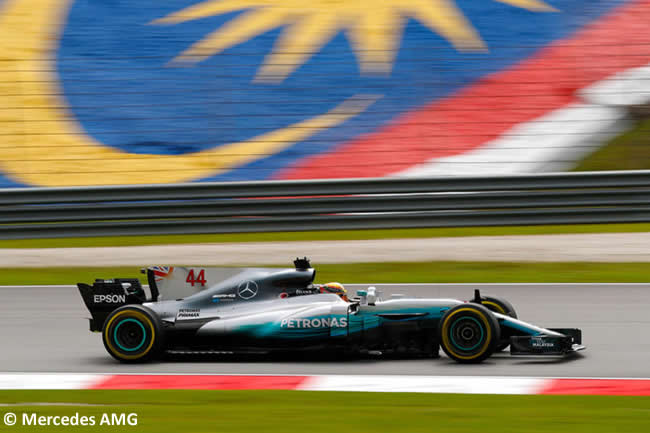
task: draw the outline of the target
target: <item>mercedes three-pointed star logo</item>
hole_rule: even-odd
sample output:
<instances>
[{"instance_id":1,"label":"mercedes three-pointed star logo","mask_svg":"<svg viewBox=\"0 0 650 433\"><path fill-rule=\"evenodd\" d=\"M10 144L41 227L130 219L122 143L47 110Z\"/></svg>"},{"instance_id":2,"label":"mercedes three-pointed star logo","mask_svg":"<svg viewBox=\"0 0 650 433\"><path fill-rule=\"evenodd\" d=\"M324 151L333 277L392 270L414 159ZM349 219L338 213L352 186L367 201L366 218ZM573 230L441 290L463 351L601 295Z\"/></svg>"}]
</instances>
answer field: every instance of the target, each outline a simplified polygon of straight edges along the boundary
<instances>
[{"instance_id":1,"label":"mercedes three-pointed star logo","mask_svg":"<svg viewBox=\"0 0 650 433\"><path fill-rule=\"evenodd\" d=\"M238 287L237 293L242 299L247 300L252 298L256 296L258 292L258 286L256 282L250 280L241 283Z\"/></svg>"}]
</instances>

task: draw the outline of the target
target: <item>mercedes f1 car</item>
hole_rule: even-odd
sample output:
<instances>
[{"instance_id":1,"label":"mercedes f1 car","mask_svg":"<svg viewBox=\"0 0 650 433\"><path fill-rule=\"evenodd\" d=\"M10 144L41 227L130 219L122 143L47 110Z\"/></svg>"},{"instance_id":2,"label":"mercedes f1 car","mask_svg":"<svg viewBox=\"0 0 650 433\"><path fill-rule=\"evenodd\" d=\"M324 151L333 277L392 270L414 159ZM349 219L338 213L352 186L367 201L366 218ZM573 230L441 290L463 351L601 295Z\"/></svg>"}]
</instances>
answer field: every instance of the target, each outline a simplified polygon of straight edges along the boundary
<instances>
[{"instance_id":1,"label":"mercedes f1 car","mask_svg":"<svg viewBox=\"0 0 650 433\"><path fill-rule=\"evenodd\" d=\"M504 299L481 295L477 289L472 300L413 298L396 295L384 300L374 286L357 292L357 297L349 299L333 293L324 293L314 283L315 272L307 258L295 260L295 268L287 269L244 268L238 269L185 267L151 267L142 271L148 275L149 295L137 279L96 280L92 286L79 282L78 287L90 314L90 330L102 333L104 346L110 355L122 362L143 362L166 354L233 353L269 353L281 351L320 350L358 354L438 357L440 346L451 359L461 363L477 363L508 347L512 355L562 356L583 349L580 330L543 328L519 320L512 305Z\"/></svg>"}]
</instances>

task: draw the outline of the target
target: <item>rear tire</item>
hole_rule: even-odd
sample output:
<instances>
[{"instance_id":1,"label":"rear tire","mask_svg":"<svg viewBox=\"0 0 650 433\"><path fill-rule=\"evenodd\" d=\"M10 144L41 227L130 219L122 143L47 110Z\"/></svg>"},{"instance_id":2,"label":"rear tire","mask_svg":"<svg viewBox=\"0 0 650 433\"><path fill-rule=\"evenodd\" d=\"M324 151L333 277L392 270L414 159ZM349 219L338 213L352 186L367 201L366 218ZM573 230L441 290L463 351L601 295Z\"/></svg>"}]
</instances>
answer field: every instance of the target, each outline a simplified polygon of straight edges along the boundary
<instances>
[{"instance_id":1,"label":"rear tire","mask_svg":"<svg viewBox=\"0 0 650 433\"><path fill-rule=\"evenodd\" d=\"M445 353L452 359L460 363L479 363L489 357L495 350L500 338L500 328L497 320L487 307L478 304L466 303L452 308L445 313L439 323L439 337L440 345Z\"/></svg>"},{"instance_id":2,"label":"rear tire","mask_svg":"<svg viewBox=\"0 0 650 433\"><path fill-rule=\"evenodd\" d=\"M126 363L144 362L153 359L161 353L163 335L160 321L154 312L147 308L139 305L127 305L117 309L108 316L104 324L102 332L104 346L110 355L119 361Z\"/></svg>"}]
</instances>

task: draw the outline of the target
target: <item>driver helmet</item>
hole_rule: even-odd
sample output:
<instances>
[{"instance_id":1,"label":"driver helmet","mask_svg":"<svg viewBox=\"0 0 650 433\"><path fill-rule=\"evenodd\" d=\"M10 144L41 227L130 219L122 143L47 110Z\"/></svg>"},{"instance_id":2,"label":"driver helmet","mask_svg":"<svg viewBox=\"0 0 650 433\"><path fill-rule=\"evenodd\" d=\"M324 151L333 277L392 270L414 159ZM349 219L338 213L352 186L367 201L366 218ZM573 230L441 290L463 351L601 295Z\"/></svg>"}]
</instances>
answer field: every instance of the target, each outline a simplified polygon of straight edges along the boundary
<instances>
[{"instance_id":1,"label":"driver helmet","mask_svg":"<svg viewBox=\"0 0 650 433\"><path fill-rule=\"evenodd\" d=\"M349 300L347 296L347 292L343 285L337 282L329 282L331 283L324 284L320 286L320 293L330 293L335 294L341 297L344 301L349 302Z\"/></svg>"}]
</instances>

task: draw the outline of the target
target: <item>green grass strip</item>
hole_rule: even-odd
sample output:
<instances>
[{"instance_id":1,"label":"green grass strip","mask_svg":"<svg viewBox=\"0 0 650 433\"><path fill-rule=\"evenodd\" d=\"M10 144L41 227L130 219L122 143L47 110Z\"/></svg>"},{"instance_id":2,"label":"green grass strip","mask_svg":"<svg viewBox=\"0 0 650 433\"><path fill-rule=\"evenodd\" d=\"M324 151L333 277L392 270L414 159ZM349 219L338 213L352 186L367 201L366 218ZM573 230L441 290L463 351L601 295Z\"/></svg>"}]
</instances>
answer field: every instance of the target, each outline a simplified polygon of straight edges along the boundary
<instances>
[{"instance_id":1,"label":"green grass strip","mask_svg":"<svg viewBox=\"0 0 650 433\"><path fill-rule=\"evenodd\" d=\"M549 282L560 283L579 283L612 282L629 283L650 281L650 274L647 263L521 263L499 262L410 262L408 263L388 263L316 264L318 282L337 281L345 283L541 283ZM146 280L145 276L139 273L139 267L80 267L78 268L0 268L0 285L34 285L90 283L96 278L140 278Z\"/></svg>"},{"instance_id":2,"label":"green grass strip","mask_svg":"<svg viewBox=\"0 0 650 433\"><path fill-rule=\"evenodd\" d=\"M135 391L0 391L0 401L4 404L21 403L17 406L2 407L2 413L13 412L22 420L22 413L35 413L40 416L75 415L94 416L98 425L104 413L137 413L137 427L120 427L100 426L86 427L24 426L2 427L7 431L17 432L102 431L130 431L159 433L172 432L248 433L252 432L277 433L306 432L315 433L402 432L417 433L443 432L447 433L478 432L518 433L523 432L586 433L610 433L645 432L650 430L650 397L449 395L431 394L280 391ZM71 404L64 406L45 406L47 402Z\"/></svg>"},{"instance_id":3,"label":"green grass strip","mask_svg":"<svg viewBox=\"0 0 650 433\"><path fill-rule=\"evenodd\" d=\"M630 170L650 169L650 119L646 119L640 121L630 130L616 137L607 144L588 156L575 167L574 171Z\"/></svg>"},{"instance_id":4,"label":"green grass strip","mask_svg":"<svg viewBox=\"0 0 650 433\"><path fill-rule=\"evenodd\" d=\"M630 224L594 224L572 225L520 226L496 227L474 227L411 229L357 230L265 233L218 234L183 235L132 236L75 238L13 240L0 240L0 248L35 248L122 246L174 244L232 242L271 242L333 240L344 240L404 238L483 236L553 234L576 233L605 233L646 232L650 231L650 223L632 223Z\"/></svg>"}]
</instances>

